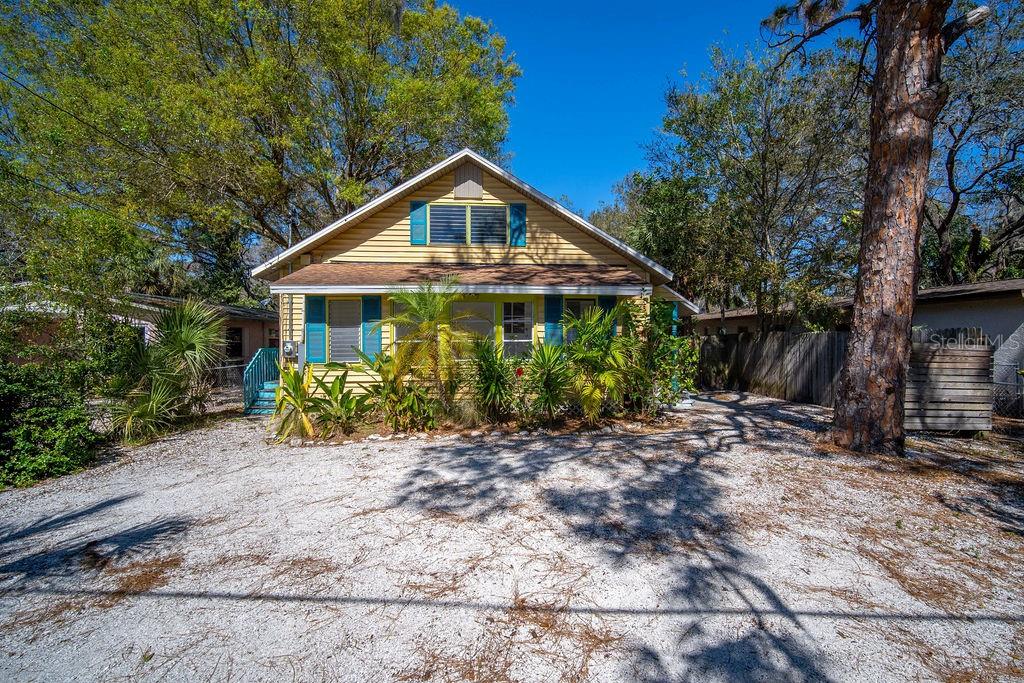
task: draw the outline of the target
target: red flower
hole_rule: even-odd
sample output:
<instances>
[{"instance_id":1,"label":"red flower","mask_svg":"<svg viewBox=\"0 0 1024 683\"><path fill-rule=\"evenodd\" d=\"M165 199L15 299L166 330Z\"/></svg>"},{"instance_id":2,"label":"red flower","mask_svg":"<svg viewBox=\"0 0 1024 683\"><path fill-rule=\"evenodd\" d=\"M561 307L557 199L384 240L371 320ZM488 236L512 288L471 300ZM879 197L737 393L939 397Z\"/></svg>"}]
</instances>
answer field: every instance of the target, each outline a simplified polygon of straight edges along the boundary
<instances>
[{"instance_id":1,"label":"red flower","mask_svg":"<svg viewBox=\"0 0 1024 683\"><path fill-rule=\"evenodd\" d=\"M517 377L521 377L523 375L524 371L522 367L517 367L515 373Z\"/></svg>"}]
</instances>

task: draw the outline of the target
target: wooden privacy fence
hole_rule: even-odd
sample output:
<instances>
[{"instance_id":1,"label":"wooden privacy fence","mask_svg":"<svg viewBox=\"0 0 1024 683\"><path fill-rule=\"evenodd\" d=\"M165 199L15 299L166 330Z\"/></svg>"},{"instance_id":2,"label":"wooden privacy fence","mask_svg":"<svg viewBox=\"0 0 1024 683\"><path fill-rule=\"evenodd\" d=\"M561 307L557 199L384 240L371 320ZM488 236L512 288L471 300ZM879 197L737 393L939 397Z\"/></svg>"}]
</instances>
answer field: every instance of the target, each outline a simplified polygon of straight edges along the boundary
<instances>
[{"instance_id":1,"label":"wooden privacy fence","mask_svg":"<svg viewBox=\"0 0 1024 683\"><path fill-rule=\"evenodd\" d=\"M703 388L748 391L796 402L833 406L839 375L844 361L848 332L832 332L797 334L778 332L756 338L751 335L729 335L703 338L701 345L698 375ZM914 341L907 383L905 425L907 429L962 430L978 431L991 429L993 388L992 379L992 348L980 339L978 343L935 343Z\"/></svg>"}]
</instances>

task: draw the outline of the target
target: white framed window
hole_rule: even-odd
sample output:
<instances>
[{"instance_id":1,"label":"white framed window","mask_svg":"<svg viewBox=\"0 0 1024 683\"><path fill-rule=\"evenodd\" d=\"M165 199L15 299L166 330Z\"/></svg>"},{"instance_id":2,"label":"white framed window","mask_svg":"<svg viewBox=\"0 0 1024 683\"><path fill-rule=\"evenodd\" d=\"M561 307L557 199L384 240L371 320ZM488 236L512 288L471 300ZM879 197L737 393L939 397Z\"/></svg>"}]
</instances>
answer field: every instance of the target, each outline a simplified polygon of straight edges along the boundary
<instances>
[{"instance_id":1,"label":"white framed window","mask_svg":"<svg viewBox=\"0 0 1024 683\"><path fill-rule=\"evenodd\" d=\"M509 206L502 204L429 204L428 209L428 221L429 245L509 245Z\"/></svg>"},{"instance_id":2,"label":"white framed window","mask_svg":"<svg viewBox=\"0 0 1024 683\"><path fill-rule=\"evenodd\" d=\"M533 307L531 302L504 302L503 307L502 325L504 353L507 357L516 357L528 355L532 347L533 341Z\"/></svg>"},{"instance_id":3,"label":"white framed window","mask_svg":"<svg viewBox=\"0 0 1024 683\"><path fill-rule=\"evenodd\" d=\"M413 325L394 325L392 331L393 339L392 341L395 346L400 343L415 331ZM405 305L394 300L391 304L392 315L396 317L402 314L406 309Z\"/></svg>"},{"instance_id":4,"label":"white framed window","mask_svg":"<svg viewBox=\"0 0 1024 683\"><path fill-rule=\"evenodd\" d=\"M328 299L329 361L343 363L360 361L357 351L360 347L361 333L361 304L360 300L336 299Z\"/></svg>"},{"instance_id":5,"label":"white framed window","mask_svg":"<svg viewBox=\"0 0 1024 683\"><path fill-rule=\"evenodd\" d=\"M460 301L452 304L452 323L458 329L482 337L493 339L495 335L495 304L490 302L470 301Z\"/></svg>"},{"instance_id":6,"label":"white framed window","mask_svg":"<svg viewBox=\"0 0 1024 683\"><path fill-rule=\"evenodd\" d=\"M573 317L579 319L587 311L596 307L596 300L592 298L566 298L564 301L564 311L573 315ZM566 329L566 333L565 338L567 343L574 341L578 335L574 329Z\"/></svg>"}]
</instances>

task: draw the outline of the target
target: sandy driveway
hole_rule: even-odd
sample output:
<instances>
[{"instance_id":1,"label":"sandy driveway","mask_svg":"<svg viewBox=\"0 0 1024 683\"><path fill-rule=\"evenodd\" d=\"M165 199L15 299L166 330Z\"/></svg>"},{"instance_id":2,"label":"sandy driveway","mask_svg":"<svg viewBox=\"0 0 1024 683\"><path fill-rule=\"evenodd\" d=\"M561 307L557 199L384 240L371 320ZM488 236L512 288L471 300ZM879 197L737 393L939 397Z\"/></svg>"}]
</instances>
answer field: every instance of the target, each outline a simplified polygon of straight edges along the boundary
<instances>
[{"instance_id":1,"label":"sandy driveway","mask_svg":"<svg viewBox=\"0 0 1024 683\"><path fill-rule=\"evenodd\" d=\"M1024 464L986 442L918 441L912 462L846 457L815 441L825 419L821 409L747 397L722 397L644 433L362 442L345 446L290 448L263 444L263 423L237 419L140 448L86 473L0 496L0 680L523 680L988 680L1024 677Z\"/></svg>"}]
</instances>

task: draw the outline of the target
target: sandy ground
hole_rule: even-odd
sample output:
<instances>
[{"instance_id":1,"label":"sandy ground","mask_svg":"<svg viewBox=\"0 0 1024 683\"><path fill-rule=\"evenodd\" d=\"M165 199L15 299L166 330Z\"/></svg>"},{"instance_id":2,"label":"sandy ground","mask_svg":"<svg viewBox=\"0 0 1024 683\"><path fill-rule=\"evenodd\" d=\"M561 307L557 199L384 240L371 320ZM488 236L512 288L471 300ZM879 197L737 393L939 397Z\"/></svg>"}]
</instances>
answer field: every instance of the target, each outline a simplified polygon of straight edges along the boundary
<instances>
[{"instance_id":1,"label":"sandy ground","mask_svg":"<svg viewBox=\"0 0 1024 683\"><path fill-rule=\"evenodd\" d=\"M867 458L837 452L819 439L828 414L821 409L738 395L720 395L669 421L632 433L551 436L518 435L385 441L297 448L263 444L264 422L238 418L117 455L96 469L31 488L0 493L0 680L164 680L533 681L628 680L1007 680L1024 677L1024 458L1011 441L917 440L910 460Z\"/></svg>"}]
</instances>

